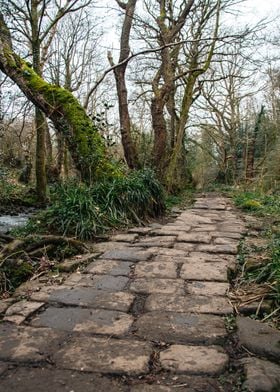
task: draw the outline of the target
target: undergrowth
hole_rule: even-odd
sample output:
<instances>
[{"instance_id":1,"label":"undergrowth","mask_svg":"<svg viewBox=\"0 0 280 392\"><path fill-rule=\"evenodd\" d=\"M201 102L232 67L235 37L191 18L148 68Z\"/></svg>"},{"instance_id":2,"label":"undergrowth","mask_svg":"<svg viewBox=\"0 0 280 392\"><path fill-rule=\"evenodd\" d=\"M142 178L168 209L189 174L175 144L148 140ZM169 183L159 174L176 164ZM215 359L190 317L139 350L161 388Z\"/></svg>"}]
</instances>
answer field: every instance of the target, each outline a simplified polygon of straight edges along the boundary
<instances>
[{"instance_id":1,"label":"undergrowth","mask_svg":"<svg viewBox=\"0 0 280 392\"><path fill-rule=\"evenodd\" d=\"M270 315L266 315L265 318L270 318L271 315L279 324L280 308L280 194L270 195L254 192L241 192L234 195L234 200L237 206L248 213L260 218L262 225L262 230L260 234L263 238L267 240L267 244L259 250L266 255L265 260L252 268L252 266L244 271L244 280L249 283L260 285L264 284L269 288L269 292L266 298L272 301L273 303L272 311ZM243 254L243 262L245 263L250 254Z\"/></svg>"},{"instance_id":2,"label":"undergrowth","mask_svg":"<svg viewBox=\"0 0 280 392\"><path fill-rule=\"evenodd\" d=\"M92 238L95 234L102 233L111 228L123 226L133 223L140 224L149 217L156 217L163 213L165 209L163 188L155 177L152 170L144 170L131 172L127 177L117 177L111 180L106 180L99 182L95 185L90 187L82 183L71 181L53 187L51 191L51 203L49 207L34 218L23 228L17 231L17 235L32 233L35 231L42 233L47 231L69 236L74 236L84 240Z\"/></svg>"}]
</instances>

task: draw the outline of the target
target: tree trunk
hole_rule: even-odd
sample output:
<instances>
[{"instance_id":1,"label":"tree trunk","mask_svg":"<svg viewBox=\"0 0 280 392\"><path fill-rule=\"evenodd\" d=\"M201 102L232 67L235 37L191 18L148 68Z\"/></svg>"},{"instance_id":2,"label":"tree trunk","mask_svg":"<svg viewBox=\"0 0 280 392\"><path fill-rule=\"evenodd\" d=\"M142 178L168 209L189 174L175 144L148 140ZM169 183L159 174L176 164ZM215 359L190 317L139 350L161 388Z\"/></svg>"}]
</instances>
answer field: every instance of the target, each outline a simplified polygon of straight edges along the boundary
<instances>
[{"instance_id":1,"label":"tree trunk","mask_svg":"<svg viewBox=\"0 0 280 392\"><path fill-rule=\"evenodd\" d=\"M36 140L36 162L35 166L36 178L36 191L38 199L42 204L46 203L47 193L46 163L46 144L45 146L46 137L45 132L46 134L45 118L44 114L38 109L40 108L35 108L35 118ZM36 73L40 76L42 76L41 58L41 51L39 37L39 25L38 4L38 0L31 0L31 14L30 18L31 22L31 31L32 37L31 46L33 62L33 68Z\"/></svg>"},{"instance_id":2,"label":"tree trunk","mask_svg":"<svg viewBox=\"0 0 280 392\"><path fill-rule=\"evenodd\" d=\"M0 70L13 80L27 97L36 107L44 112L47 117L51 119L57 131L63 134L74 164L84 181L91 182L98 178L114 174L115 171L106 155L104 142L93 123L75 97L68 91L62 88L50 84L45 81L21 58L13 52L10 34L8 29L1 14L0 15Z\"/></svg>"},{"instance_id":3,"label":"tree trunk","mask_svg":"<svg viewBox=\"0 0 280 392\"><path fill-rule=\"evenodd\" d=\"M131 169L139 168L139 161L136 147L131 134L131 121L128 106L128 97L125 78L125 74L127 66L127 62L125 61L129 55L130 51L129 43L130 35L135 8L137 0L130 0L126 3L117 0L118 5L125 10L125 16L122 29L120 44L120 50L119 63L124 63L113 70L114 72L118 97L121 138L124 151L125 158L128 165ZM108 58L112 67L114 64L113 60L109 53Z\"/></svg>"},{"instance_id":4,"label":"tree trunk","mask_svg":"<svg viewBox=\"0 0 280 392\"><path fill-rule=\"evenodd\" d=\"M139 163L135 144L132 138L131 131L131 121L128 108L128 103L127 90L125 80L125 70L126 66L120 66L114 70L117 89L119 108L120 127L122 143L124 151L125 158L128 165L131 169L139 168Z\"/></svg>"},{"instance_id":5,"label":"tree trunk","mask_svg":"<svg viewBox=\"0 0 280 392\"><path fill-rule=\"evenodd\" d=\"M152 153L152 159L155 167L157 168L158 174L161 177L163 177L163 170L166 163L167 134L166 127L166 123L164 115L164 108L165 102L159 97L152 97L151 107L152 123L154 134L154 141Z\"/></svg>"},{"instance_id":6,"label":"tree trunk","mask_svg":"<svg viewBox=\"0 0 280 392\"><path fill-rule=\"evenodd\" d=\"M46 171L46 164L45 141L45 117L41 110L35 107L35 115L36 137L36 162L35 166L36 170L36 190L38 201L44 204L46 201L47 184Z\"/></svg>"},{"instance_id":7,"label":"tree trunk","mask_svg":"<svg viewBox=\"0 0 280 392\"><path fill-rule=\"evenodd\" d=\"M259 131L263 114L264 114L264 106L262 106L260 111L258 114L255 126L248 144L247 157L246 174L246 178L247 180L251 180L254 176L255 172L254 166L255 162L255 155L256 141Z\"/></svg>"}]
</instances>

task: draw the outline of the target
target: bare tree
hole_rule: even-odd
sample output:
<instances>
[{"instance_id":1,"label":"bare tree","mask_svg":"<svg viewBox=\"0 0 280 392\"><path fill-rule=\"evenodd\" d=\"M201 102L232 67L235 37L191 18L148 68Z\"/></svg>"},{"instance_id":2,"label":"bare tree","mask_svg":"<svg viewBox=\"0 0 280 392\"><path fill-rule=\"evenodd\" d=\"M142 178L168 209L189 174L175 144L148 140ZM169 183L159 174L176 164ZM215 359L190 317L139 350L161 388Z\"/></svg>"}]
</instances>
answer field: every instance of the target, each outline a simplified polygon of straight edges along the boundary
<instances>
[{"instance_id":1,"label":"bare tree","mask_svg":"<svg viewBox=\"0 0 280 392\"><path fill-rule=\"evenodd\" d=\"M49 84L40 77L21 57L14 53L9 29L0 13L0 70L13 80L36 107L43 111L46 116L51 119L57 130L63 133L76 168L80 171L83 180L90 182L101 176L111 172L112 168L106 156L104 143L96 128L82 107L70 92L65 89Z\"/></svg>"},{"instance_id":2,"label":"bare tree","mask_svg":"<svg viewBox=\"0 0 280 392\"><path fill-rule=\"evenodd\" d=\"M108 56L110 64L114 68L113 72L114 72L118 97L120 127L122 142L125 158L130 169L139 168L139 162L134 141L131 134L131 121L128 106L128 95L125 76L126 70L128 63L126 60L129 56L130 52L129 39L130 41L130 34L137 0L129 0L125 3L119 0L116 0L120 8L125 12L120 41L120 53L118 63L116 67L115 66L112 55L109 51Z\"/></svg>"},{"instance_id":3,"label":"bare tree","mask_svg":"<svg viewBox=\"0 0 280 392\"><path fill-rule=\"evenodd\" d=\"M48 0L26 0L16 1L11 0L7 1L2 1L5 14L11 18L13 22L14 30L17 35L17 39L26 39L28 44L32 60L32 65L34 70L39 76L43 76L43 71L44 65L47 59L48 51L55 34L58 23L65 15L76 11L88 5L89 1L78 0L57 2L52 2ZM35 112L36 136L36 186L38 199L43 203L46 201L46 188L47 184L46 173L46 141L48 140L49 152L49 157L51 154L51 146L49 138L46 140L47 126L44 115L37 106Z\"/></svg>"}]
</instances>

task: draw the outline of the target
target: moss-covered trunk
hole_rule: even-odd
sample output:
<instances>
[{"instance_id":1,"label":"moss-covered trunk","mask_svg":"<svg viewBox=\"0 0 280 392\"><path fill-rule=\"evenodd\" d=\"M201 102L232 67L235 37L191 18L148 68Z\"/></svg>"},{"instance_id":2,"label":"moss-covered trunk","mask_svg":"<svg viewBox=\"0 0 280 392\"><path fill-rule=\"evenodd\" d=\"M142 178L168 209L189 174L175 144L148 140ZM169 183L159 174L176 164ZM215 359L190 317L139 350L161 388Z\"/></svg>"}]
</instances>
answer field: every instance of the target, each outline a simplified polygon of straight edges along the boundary
<instances>
[{"instance_id":1,"label":"moss-covered trunk","mask_svg":"<svg viewBox=\"0 0 280 392\"><path fill-rule=\"evenodd\" d=\"M46 163L46 148L45 144L46 138L46 119L44 113L40 109L36 107L35 112L36 145L36 188L37 196L38 200L42 203L46 203L47 195ZM30 6L31 40L31 45L33 64L33 68L38 75L42 77L41 52L41 45L39 37L39 17L40 19L38 6L39 4L37 0L31 0Z\"/></svg>"},{"instance_id":2,"label":"moss-covered trunk","mask_svg":"<svg viewBox=\"0 0 280 392\"><path fill-rule=\"evenodd\" d=\"M56 129L64 135L67 146L75 166L80 173L83 180L90 182L105 175L112 174L113 169L111 164L106 155L105 146L102 139L95 126L75 97L68 91L64 89L46 82L21 58L13 52L9 31L2 16L0 14L0 70L14 81L30 101L38 108L43 111L48 118L51 119Z\"/></svg>"}]
</instances>

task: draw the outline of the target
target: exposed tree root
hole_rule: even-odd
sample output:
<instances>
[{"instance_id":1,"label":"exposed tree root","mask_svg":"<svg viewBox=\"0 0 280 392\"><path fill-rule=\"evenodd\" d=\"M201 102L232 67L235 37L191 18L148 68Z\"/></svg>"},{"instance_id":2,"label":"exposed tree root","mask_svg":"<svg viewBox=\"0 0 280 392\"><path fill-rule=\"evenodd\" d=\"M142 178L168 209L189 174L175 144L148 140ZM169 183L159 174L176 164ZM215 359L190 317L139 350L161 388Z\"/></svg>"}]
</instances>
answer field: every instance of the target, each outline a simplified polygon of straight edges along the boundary
<instances>
[{"instance_id":1,"label":"exposed tree root","mask_svg":"<svg viewBox=\"0 0 280 392\"><path fill-rule=\"evenodd\" d=\"M88 250L87 246L82 242L75 239L61 236L49 235L31 235L21 239L14 239L8 243L4 245L0 253L0 268L6 262L10 259L14 259L20 256L22 257L23 255L28 256L31 260L33 256L34 257L39 257L45 254L47 254L52 250L59 246L60 247L70 247L74 249L79 253L86 253Z\"/></svg>"}]
</instances>

